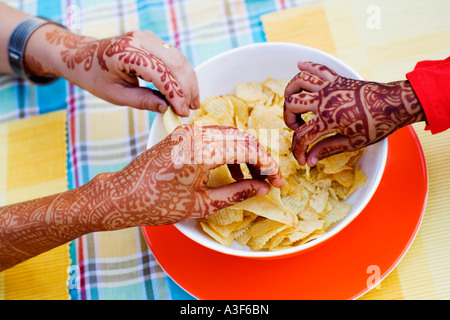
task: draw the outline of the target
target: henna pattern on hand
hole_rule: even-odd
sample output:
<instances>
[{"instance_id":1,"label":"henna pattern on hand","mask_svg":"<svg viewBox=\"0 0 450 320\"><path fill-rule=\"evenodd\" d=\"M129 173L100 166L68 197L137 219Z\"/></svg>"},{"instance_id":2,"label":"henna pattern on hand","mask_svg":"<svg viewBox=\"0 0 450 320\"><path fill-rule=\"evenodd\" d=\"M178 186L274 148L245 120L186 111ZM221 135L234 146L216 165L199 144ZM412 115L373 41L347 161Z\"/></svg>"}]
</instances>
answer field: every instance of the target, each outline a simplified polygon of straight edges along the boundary
<instances>
[{"instance_id":1,"label":"henna pattern on hand","mask_svg":"<svg viewBox=\"0 0 450 320\"><path fill-rule=\"evenodd\" d=\"M267 151L260 145L255 137L249 134L233 128L223 127L202 127L183 125L177 128L170 136L136 159L132 164L116 174L111 183L113 185L111 198L119 210L133 225L140 224L170 224L189 218L200 218L213 213L222 208L243 200L258 193L258 187L251 183L248 188L238 189L230 194L214 192L207 186L209 171L223 164L248 163L258 168L267 175L268 180L278 187L282 186L282 178L277 164Z\"/></svg>"},{"instance_id":2,"label":"henna pattern on hand","mask_svg":"<svg viewBox=\"0 0 450 320\"><path fill-rule=\"evenodd\" d=\"M413 90L407 81L401 81L384 84L373 82L362 81L340 77L333 71L324 66L312 63L301 63L306 70L294 77L286 89L285 110L284 114L286 124L296 131L293 138L293 153L300 164L304 164L309 156L314 156L316 161L326 157L340 152L356 150L380 141L399 128L426 119L420 104ZM316 116L305 124L298 116L311 110ZM320 138L329 134L336 134L315 144L307 154L307 149Z\"/></svg>"},{"instance_id":3,"label":"henna pattern on hand","mask_svg":"<svg viewBox=\"0 0 450 320\"><path fill-rule=\"evenodd\" d=\"M222 208L256 195L268 192L268 186L261 178L267 178L275 187L282 187L283 181L277 164L264 147L260 145L254 136L234 128L222 127L202 127L181 125L170 136L140 155L122 170L114 173L101 173L84 186L60 194L0 208L0 271L31 257L90 232L121 229L133 226L171 224L185 219L198 218L211 214ZM232 164L245 163L268 175L223 186L212 188L207 185L210 170L224 164Z\"/></svg>"},{"instance_id":4,"label":"henna pattern on hand","mask_svg":"<svg viewBox=\"0 0 450 320\"><path fill-rule=\"evenodd\" d=\"M98 64L103 71L109 72L110 68L108 64L107 58L115 58L124 66L119 71L123 72L130 76L141 77L134 66L148 68L149 67L158 73L161 81L168 96L172 99L176 94L179 98L184 96L180 86L164 63L159 58L143 49L133 44L135 33L131 32L115 37L106 39L96 40L84 36L80 36L60 29L55 29L46 33L46 38L49 43L54 45L63 46L65 49L61 51L61 55L62 61L66 64L69 69L74 69L76 66L82 63L85 71L90 71L96 58Z\"/></svg>"}]
</instances>

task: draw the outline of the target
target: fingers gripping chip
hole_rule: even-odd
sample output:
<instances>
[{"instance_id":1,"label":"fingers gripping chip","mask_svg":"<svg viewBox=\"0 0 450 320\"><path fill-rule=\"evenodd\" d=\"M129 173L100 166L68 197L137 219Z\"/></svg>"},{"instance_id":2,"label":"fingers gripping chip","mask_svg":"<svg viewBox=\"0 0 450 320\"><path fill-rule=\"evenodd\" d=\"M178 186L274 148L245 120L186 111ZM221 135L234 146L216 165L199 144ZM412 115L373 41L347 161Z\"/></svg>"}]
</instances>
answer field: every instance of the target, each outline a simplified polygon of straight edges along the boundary
<instances>
[{"instance_id":1,"label":"fingers gripping chip","mask_svg":"<svg viewBox=\"0 0 450 320\"><path fill-rule=\"evenodd\" d=\"M227 165L222 165L210 171L207 185L211 187L218 187L229 184L235 182L235 181L232 177L228 169Z\"/></svg>"},{"instance_id":2,"label":"fingers gripping chip","mask_svg":"<svg viewBox=\"0 0 450 320\"><path fill-rule=\"evenodd\" d=\"M261 145L265 146L279 164L281 172L286 183L282 190L271 187L268 194L251 198L219 211L212 215L200 220L201 227L208 235L223 245L229 245L234 241L243 246L248 246L252 250L279 250L300 245L318 238L332 225L346 216L351 211L351 205L342 202L366 182L364 175L357 166L357 162L363 152L362 150L344 153L320 160L316 167L300 166L293 156L291 150L293 131L285 126L283 118L284 91L289 80L268 78L265 82L245 82L237 85L235 95L227 95L212 97L203 102L200 110L195 110L190 123L201 125L223 125L234 126L241 130L253 133L258 139ZM209 177L208 186L215 187L235 182L226 165L212 170ZM175 128L181 119L172 112L165 115L166 129ZM252 179L245 165L240 165L245 179ZM315 117L313 112L302 114L303 120L308 121Z\"/></svg>"}]
</instances>

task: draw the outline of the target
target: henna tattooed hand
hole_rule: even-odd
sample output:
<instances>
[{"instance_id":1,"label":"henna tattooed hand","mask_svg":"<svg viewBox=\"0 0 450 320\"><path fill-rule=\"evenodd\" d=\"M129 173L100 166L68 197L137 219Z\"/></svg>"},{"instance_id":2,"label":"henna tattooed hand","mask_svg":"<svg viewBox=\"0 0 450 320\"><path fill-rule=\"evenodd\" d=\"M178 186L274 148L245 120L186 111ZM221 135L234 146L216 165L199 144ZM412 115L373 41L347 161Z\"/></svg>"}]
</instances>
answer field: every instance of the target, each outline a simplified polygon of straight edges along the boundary
<instances>
[{"instance_id":1,"label":"henna tattooed hand","mask_svg":"<svg viewBox=\"0 0 450 320\"><path fill-rule=\"evenodd\" d=\"M114 174L111 180L111 199L120 212L118 216L122 216L133 225L147 225L170 224L187 219L204 217L213 213L220 209L254 196L267 193L269 189L267 183L262 180L266 177L273 186L282 187L284 183L277 164L264 147L260 145L254 136L234 128L216 126L206 127L183 125L173 131L171 135L133 161L129 166ZM230 168L230 172L237 182L214 188L207 186L210 170L227 163ZM239 163L247 163L251 170L254 179L242 179Z\"/></svg>"},{"instance_id":2,"label":"henna tattooed hand","mask_svg":"<svg viewBox=\"0 0 450 320\"><path fill-rule=\"evenodd\" d=\"M408 81L401 81L383 84L350 79L339 76L332 70L323 65L307 62L299 62L298 66L301 71L290 82L286 88L285 93L284 118L286 125L295 131L292 144L292 153L301 165L315 166L319 160L338 153L356 150L378 142L400 128L412 123L425 120L425 116L419 101L416 96ZM305 123L300 116L308 111L315 114L314 118ZM325 138L317 142L321 137Z\"/></svg>"},{"instance_id":3,"label":"henna tattooed hand","mask_svg":"<svg viewBox=\"0 0 450 320\"><path fill-rule=\"evenodd\" d=\"M253 135L234 128L216 126L204 127L181 125L170 136L140 155L119 172L100 174L83 186L56 195L7 206L0 208L0 271L48 250L88 233L99 231L114 230L137 226L171 224L187 219L204 217L213 213L220 209L253 196L265 194L270 190L265 178L275 187L282 187L284 183L277 164L267 151ZM207 186L210 170L224 164L229 165L231 175L237 182L215 188ZM246 162L254 179L243 179L239 164Z\"/></svg>"},{"instance_id":4,"label":"henna tattooed hand","mask_svg":"<svg viewBox=\"0 0 450 320\"><path fill-rule=\"evenodd\" d=\"M39 39L39 34L35 37L31 37L29 47L25 53L25 62L30 72L36 75L48 76L53 74L64 78L103 99L114 104L155 111L164 112L170 103L178 115L185 116L189 115L189 108L195 109L200 106L198 85L196 75L192 67L186 58L177 48L164 46L164 42L151 31L136 31L110 38L97 40L89 37L77 35L56 26L48 25L38 29L41 36L45 35L44 43L48 48L40 51L37 47L42 46L42 42L36 43ZM139 86L138 77L154 84L158 91ZM51 51L46 55L42 51Z\"/></svg>"}]
</instances>

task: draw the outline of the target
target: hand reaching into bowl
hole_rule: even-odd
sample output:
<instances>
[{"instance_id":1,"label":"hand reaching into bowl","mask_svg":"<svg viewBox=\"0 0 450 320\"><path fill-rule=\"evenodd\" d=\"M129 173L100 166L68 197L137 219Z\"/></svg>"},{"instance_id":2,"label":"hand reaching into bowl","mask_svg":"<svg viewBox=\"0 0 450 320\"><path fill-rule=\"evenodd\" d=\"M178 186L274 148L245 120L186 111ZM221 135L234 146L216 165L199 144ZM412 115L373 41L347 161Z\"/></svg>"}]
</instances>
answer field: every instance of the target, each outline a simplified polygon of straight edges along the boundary
<instances>
[{"instance_id":1,"label":"hand reaching into bowl","mask_svg":"<svg viewBox=\"0 0 450 320\"><path fill-rule=\"evenodd\" d=\"M170 104L179 116L189 116L189 109L200 107L199 93L196 75L188 60L177 48L167 44L151 31L135 31L109 38L97 39L72 33L60 27L50 24L39 28L31 37L25 53L25 61L29 73L37 76L62 77L103 99L114 104L154 111L163 113ZM139 86L138 78L153 83L159 91Z\"/></svg>"},{"instance_id":2,"label":"hand reaching into bowl","mask_svg":"<svg viewBox=\"0 0 450 320\"><path fill-rule=\"evenodd\" d=\"M119 211L116 217L122 217L132 225L149 225L172 224L185 219L200 218L214 213L218 210L257 195L266 194L269 190L268 184L263 181L266 177L275 187L283 187L283 182L278 165L253 135L234 128L217 126L203 127L188 125L180 125L168 137L137 158L127 167L109 177L111 200ZM211 189L207 184L210 170L225 164L229 164L232 175L238 182ZM237 166L245 162L251 169L254 179L244 179Z\"/></svg>"},{"instance_id":3,"label":"hand reaching into bowl","mask_svg":"<svg viewBox=\"0 0 450 320\"><path fill-rule=\"evenodd\" d=\"M85 185L63 193L0 208L0 272L22 261L88 233L97 231L116 230L137 226L172 224L182 220L204 217L214 213L218 210L257 195L267 194L270 186L263 180L267 179L273 186L281 188L284 183L277 163L253 135L234 128L216 126L204 127L181 125L165 139L140 155L120 171L111 173L101 173ZM207 185L210 170L225 164L230 165L230 172L237 182L213 188ZM254 179L244 179L239 167L240 163L246 163Z\"/></svg>"},{"instance_id":4,"label":"hand reaching into bowl","mask_svg":"<svg viewBox=\"0 0 450 320\"><path fill-rule=\"evenodd\" d=\"M425 116L419 101L416 96L408 81L398 81L385 84L381 83L361 81L342 77L326 66L309 62L299 62L298 67L301 71L292 79L286 88L285 93L284 118L286 125L295 131L292 143L292 151L294 156L301 165L315 166L319 160L338 153L360 149L381 140L398 129L412 123L425 120ZM302 121L301 114L313 111L315 115L309 122Z\"/></svg>"}]
</instances>

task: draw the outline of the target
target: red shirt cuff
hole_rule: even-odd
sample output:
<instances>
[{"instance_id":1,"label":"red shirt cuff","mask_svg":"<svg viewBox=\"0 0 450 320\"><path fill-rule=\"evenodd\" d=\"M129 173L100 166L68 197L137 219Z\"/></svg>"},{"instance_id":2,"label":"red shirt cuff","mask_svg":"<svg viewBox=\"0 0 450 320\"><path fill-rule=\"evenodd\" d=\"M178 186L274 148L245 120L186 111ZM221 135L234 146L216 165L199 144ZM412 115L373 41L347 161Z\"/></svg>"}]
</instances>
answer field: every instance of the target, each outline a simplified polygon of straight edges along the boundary
<instances>
[{"instance_id":1,"label":"red shirt cuff","mask_svg":"<svg viewBox=\"0 0 450 320\"><path fill-rule=\"evenodd\" d=\"M444 131L450 127L450 57L445 60L435 61L423 61L418 63L415 69L406 75L421 104L426 116L428 125L427 128L434 134Z\"/></svg>"}]
</instances>

